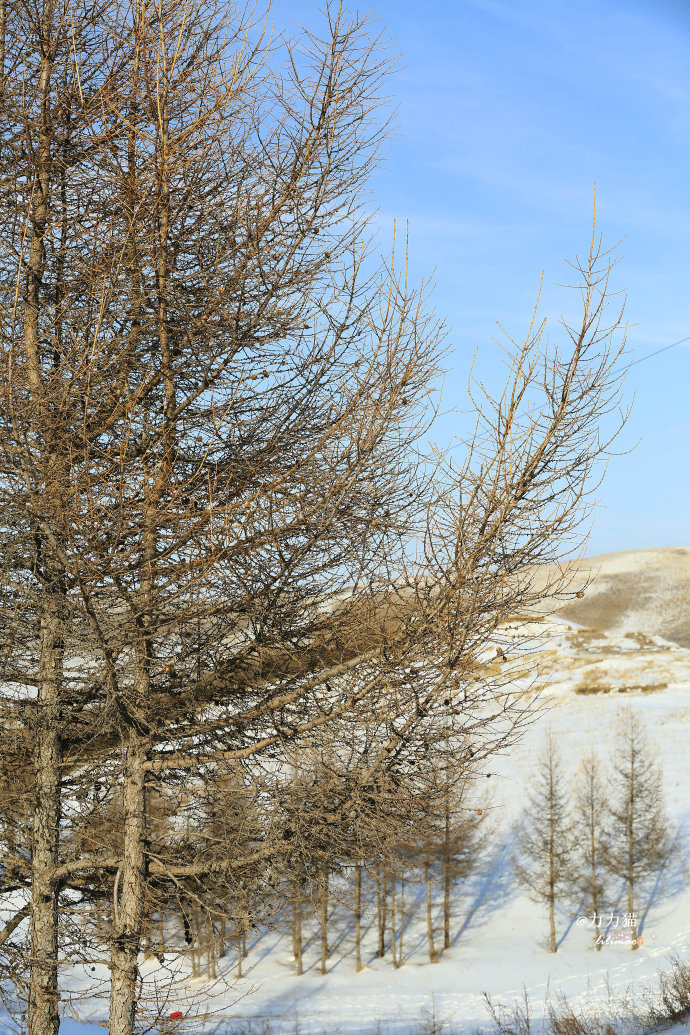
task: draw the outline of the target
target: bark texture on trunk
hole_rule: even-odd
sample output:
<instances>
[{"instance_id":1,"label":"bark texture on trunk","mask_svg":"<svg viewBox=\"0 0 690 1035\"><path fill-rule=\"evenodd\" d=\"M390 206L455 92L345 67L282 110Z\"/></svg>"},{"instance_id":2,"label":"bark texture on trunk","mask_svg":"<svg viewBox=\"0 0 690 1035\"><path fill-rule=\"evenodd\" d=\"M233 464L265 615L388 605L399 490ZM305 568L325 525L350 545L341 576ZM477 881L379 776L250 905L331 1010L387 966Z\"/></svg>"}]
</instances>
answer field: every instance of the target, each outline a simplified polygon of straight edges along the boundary
<instances>
[{"instance_id":1,"label":"bark texture on trunk","mask_svg":"<svg viewBox=\"0 0 690 1035\"><path fill-rule=\"evenodd\" d=\"M62 756L60 725L60 696L62 676L65 589L63 572L43 526L37 529L37 567L43 580L41 609L40 648L34 757L35 794L31 842L32 864L31 937L28 1016L28 1035L56 1035L59 1029L57 969L58 941L58 893L53 880L53 870L58 862L60 818L60 771ZM50 430L50 404L47 400L41 365L39 320L45 264L45 240L48 222L52 171L50 95L53 60L51 41L53 33L53 5L46 0L42 8L40 32L40 67L37 86L40 109L35 136L35 158L29 253L27 265L23 313L27 374L33 402ZM53 458L54 442L48 437L48 449L43 458L44 473L52 482L45 488L44 519L52 524L60 510L61 465L58 457ZM4 61L5 7L2 13L3 56Z\"/></svg>"},{"instance_id":2,"label":"bark texture on trunk","mask_svg":"<svg viewBox=\"0 0 690 1035\"><path fill-rule=\"evenodd\" d=\"M137 733L132 730L127 748L124 772L124 843L123 860L113 902L113 929L111 947L111 974L109 1035L133 1035L136 1009L136 988L139 975L138 958L141 941L146 870L146 839L145 768L147 745Z\"/></svg>"},{"instance_id":3,"label":"bark texture on trunk","mask_svg":"<svg viewBox=\"0 0 690 1035\"><path fill-rule=\"evenodd\" d=\"M58 706L56 701L45 700L45 693L39 703L42 710L35 761L36 801L33 817L32 851L31 944L28 1020L29 1035L56 1035L59 1029L57 970L58 942L58 898L53 880L53 872L58 863L59 826L60 822L60 778L61 745L59 731L50 728L57 721Z\"/></svg>"},{"instance_id":4,"label":"bark texture on trunk","mask_svg":"<svg viewBox=\"0 0 690 1035\"><path fill-rule=\"evenodd\" d=\"M59 861L59 843L61 808L61 781L62 744L60 702L64 648L65 581L63 569L48 544L42 542L39 552L44 584L41 621L37 716L34 755L35 794L31 840L32 891L31 902L31 948L29 982L28 1025L29 1035L56 1035L59 1029L58 995L58 890L52 876Z\"/></svg>"},{"instance_id":5,"label":"bark texture on trunk","mask_svg":"<svg viewBox=\"0 0 690 1035\"><path fill-rule=\"evenodd\" d=\"M53 880L53 871L59 861L59 840L61 811L62 721L60 701L64 650L63 637L65 602L64 574L60 566L47 557L43 562L44 578L47 583L41 620L41 635L34 757L34 801L31 840L31 858L32 876L30 986L28 1024L31 1035L47 1035L58 1030L57 1000L58 890Z\"/></svg>"}]
</instances>

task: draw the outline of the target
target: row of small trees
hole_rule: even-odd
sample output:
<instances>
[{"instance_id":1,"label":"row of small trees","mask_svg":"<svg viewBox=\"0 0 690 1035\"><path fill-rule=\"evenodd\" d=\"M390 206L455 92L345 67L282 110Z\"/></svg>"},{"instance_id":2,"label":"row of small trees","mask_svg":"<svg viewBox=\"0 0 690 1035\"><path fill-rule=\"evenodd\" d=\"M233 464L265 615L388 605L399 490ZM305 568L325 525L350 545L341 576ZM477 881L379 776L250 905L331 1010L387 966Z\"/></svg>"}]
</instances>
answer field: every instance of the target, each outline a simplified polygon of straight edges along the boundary
<instances>
[{"instance_id":1,"label":"row of small trees","mask_svg":"<svg viewBox=\"0 0 690 1035\"><path fill-rule=\"evenodd\" d=\"M555 908L559 900L591 913L596 948L600 950L601 910L612 902L612 880L624 883L632 949L637 948L636 910L640 908L640 886L646 879L664 869L674 849L671 828L665 812L661 768L652 757L644 724L631 708L622 709L616 727L608 735L602 730L602 742L607 744L607 764L593 751L582 760L572 790L568 784L564 763L568 745L549 729L538 762L525 813L516 829L515 874L533 898L548 905L550 950L557 952Z\"/></svg>"},{"instance_id":2,"label":"row of small trees","mask_svg":"<svg viewBox=\"0 0 690 1035\"><path fill-rule=\"evenodd\" d=\"M183 951L190 958L193 977L203 973L213 978L229 943L235 942L237 976L241 977L250 931L272 925L279 913L289 917L296 972L303 973L304 919L317 922L321 973L328 971L329 927L334 905L350 912L357 970L363 966L362 941L368 917L374 916L377 957L389 953L394 966L401 966L409 903L405 896L410 884L425 888L428 954L433 963L450 944L454 885L481 863L487 841L479 780L488 775L467 764L453 764L458 752L439 740L427 746L414 766L378 778L357 810L341 810L348 797L348 773L341 758L302 754L285 779L273 781L271 806L266 805L267 782L248 785L238 767L233 775L207 773L198 789L150 790L149 851L159 861L172 852L204 863L202 881L191 874L178 880L173 895L164 883L150 883L142 925L143 951L159 957ZM549 905L551 950L556 951L555 907L560 900L592 912L597 949L602 906L611 900L611 877L625 881L629 914L639 906L639 884L666 864L672 846L663 805L660 768L650 759L641 720L630 709L622 713L615 733L611 775L613 793L608 793L601 761L594 753L582 760L572 793L565 780L562 743L549 731L528 796L529 807L517 831L516 874L532 896ZM118 852L122 812L115 788L104 781L77 795L72 835L82 851ZM92 886L72 933L74 943L98 960L111 939L114 915L111 888ZM275 846L270 858L260 852L229 881L227 869L251 840ZM14 851L19 851L24 818L16 816ZM442 932L435 929L438 898L442 899ZM638 931L631 923L632 944Z\"/></svg>"},{"instance_id":3,"label":"row of small trees","mask_svg":"<svg viewBox=\"0 0 690 1035\"><path fill-rule=\"evenodd\" d=\"M488 775L456 760L457 751L439 741L428 745L417 765L380 775L356 808L343 808L350 798L349 775L341 758L313 755L306 749L285 778L248 784L242 770L207 773L198 786L150 788L148 806L148 851L161 867L170 858L189 860L190 872L179 875L174 885L153 879L148 884L142 922L142 950L152 956L186 955L193 976L217 977L217 964L232 942L236 948L236 977L242 977L248 937L255 928L262 930L289 920L297 975L303 973L304 921L318 930L321 974L327 972L332 914L349 913L357 971L362 968L364 931L375 928L377 957L389 955L395 968L403 962L405 932L410 916L410 884L424 889L428 954L433 963L451 943L454 886L478 865L486 839L479 780ZM79 852L99 852L116 856L122 849L122 800L116 784L103 783L77 794L70 836ZM117 911L117 896L106 882L83 885L79 906L72 915L69 944L84 957L97 962L106 959ZM13 826L5 825L13 853L20 854L26 843L22 816L16 813ZM247 851L256 845L262 848L247 860Z\"/></svg>"},{"instance_id":4,"label":"row of small trees","mask_svg":"<svg viewBox=\"0 0 690 1035\"><path fill-rule=\"evenodd\" d=\"M487 843L486 814L477 784L486 774L468 765L453 766L454 755L440 741L428 746L416 765L378 778L359 808L343 812L349 776L340 759L304 755L287 778L273 786L270 810L265 801L267 787L243 784L240 772L214 781L209 774L198 794L157 793L150 803L152 854L159 860L176 840L189 857L209 861L204 881L180 880L172 897L162 887L150 888L143 924L145 952L158 955L186 951L194 975L216 976L216 965L230 941L235 943L237 976L242 976L249 931L271 925L280 914L289 918L296 973L303 973L304 920L317 927L321 973L326 973L333 911L350 913L356 969L363 967L363 933L373 915L378 958L389 953L394 967L402 964L410 884L425 889L428 954L433 963L451 943L454 884L481 863ZM581 761L574 783L569 786L563 762L564 744L549 730L528 795L528 808L517 829L516 875L531 896L549 905L550 951L557 951L555 912L558 902L590 914L596 949L600 949L601 911L613 901L614 881L624 883L632 946L636 946L640 885L667 865L673 846L664 809L661 770L650 756L644 726L632 710L625 709L613 733L609 767L593 752ZM74 829L81 846L117 852L117 844L104 835L105 826L115 832L122 816L111 797L81 802L81 819ZM93 895L82 932L92 935L94 954L108 944L112 929L112 901L107 888ZM217 861L231 862L250 836L275 845L269 866L261 854L232 881L213 869ZM439 898L442 902L442 931L435 929ZM270 811L270 829L259 833Z\"/></svg>"}]
</instances>

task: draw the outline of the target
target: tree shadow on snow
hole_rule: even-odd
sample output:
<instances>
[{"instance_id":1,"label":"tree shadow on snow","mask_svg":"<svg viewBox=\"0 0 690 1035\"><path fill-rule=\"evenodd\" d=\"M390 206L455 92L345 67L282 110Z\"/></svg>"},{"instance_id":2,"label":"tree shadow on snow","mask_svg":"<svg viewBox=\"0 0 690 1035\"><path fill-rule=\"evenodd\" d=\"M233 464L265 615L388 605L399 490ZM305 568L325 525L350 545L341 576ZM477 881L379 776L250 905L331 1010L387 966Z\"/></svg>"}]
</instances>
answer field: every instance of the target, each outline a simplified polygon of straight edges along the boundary
<instances>
[{"instance_id":1,"label":"tree shadow on snow","mask_svg":"<svg viewBox=\"0 0 690 1035\"><path fill-rule=\"evenodd\" d=\"M679 895L686 889L688 881L688 874L685 862L686 854L683 836L685 832L682 825L673 839L670 857L666 866L658 872L653 882L638 924L638 936L643 934L650 910L655 905L660 907L662 900L674 898Z\"/></svg>"},{"instance_id":2,"label":"tree shadow on snow","mask_svg":"<svg viewBox=\"0 0 690 1035\"><path fill-rule=\"evenodd\" d=\"M462 923L452 940L452 945L456 944L469 928L476 926L477 913L481 912L484 923L491 915L502 910L514 893L515 887L510 868L511 840L509 839L502 847L492 853L487 860L487 864L477 871L463 882L468 889L471 900Z\"/></svg>"}]
</instances>

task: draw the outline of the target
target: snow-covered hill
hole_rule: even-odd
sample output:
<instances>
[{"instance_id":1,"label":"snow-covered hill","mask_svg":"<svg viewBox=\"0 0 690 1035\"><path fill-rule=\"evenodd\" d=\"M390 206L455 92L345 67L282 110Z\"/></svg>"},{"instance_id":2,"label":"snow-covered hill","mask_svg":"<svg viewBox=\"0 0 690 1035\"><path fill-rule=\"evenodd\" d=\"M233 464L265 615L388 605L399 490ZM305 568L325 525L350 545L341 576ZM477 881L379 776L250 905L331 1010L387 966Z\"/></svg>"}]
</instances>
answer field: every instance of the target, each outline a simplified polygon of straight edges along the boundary
<instances>
[{"instance_id":1,"label":"snow-covered hill","mask_svg":"<svg viewBox=\"0 0 690 1035\"><path fill-rule=\"evenodd\" d=\"M494 1000L510 1003L527 990L538 1017L547 993L565 992L572 1002L606 1002L610 994L644 987L668 961L669 952L690 960L690 888L685 878L690 856L690 548L639 551L593 558L582 565L591 580L585 595L558 616L533 624L542 635L541 674L546 712L506 756L491 761L490 800L493 848L483 868L458 889L454 907L453 945L435 966L427 962L423 889L409 888L404 964L395 970L389 959L375 959L375 917L370 904L362 973L355 973L350 905L345 896L336 901L329 975L319 975L316 927L306 948L304 977L294 975L289 928L256 935L246 962L246 975L212 1003L223 1014L218 1033L240 1031L242 1022L267 1020L275 1031L374 1032L414 1031L424 1011L451 1020L456 1034L491 1030L482 994L486 990ZM585 753L595 748L605 763L616 752L615 723L621 704L630 705L646 723L654 752L663 769L667 808L677 828L681 852L665 874L645 887L639 914L640 949L633 953L625 944L610 944L595 953L590 929L580 923L578 903L563 902L557 914L558 951L555 956L546 950L547 920L545 909L531 902L515 884L508 863L512 824L523 810L545 724L550 721L571 771ZM185 1010L194 1001L202 1005L213 998L200 978L178 987L170 1008ZM605 911L620 917L626 910L621 887L612 887ZM103 1016L104 1001L81 1003L82 1015ZM166 973L151 960L144 967L165 986ZM525 630L506 630L507 641ZM220 961L231 974L234 959ZM64 1029L86 1035L87 1026ZM183 1030L205 1031L201 1023ZM107 979L107 970L89 976ZM79 985L76 973L69 984Z\"/></svg>"},{"instance_id":2,"label":"snow-covered hill","mask_svg":"<svg viewBox=\"0 0 690 1035\"><path fill-rule=\"evenodd\" d=\"M690 648L690 547L677 547L629 551L592 557L581 563L578 568L581 577L592 580L583 599L575 601L561 612L562 616L581 625L619 634L627 632L661 637L680 646Z\"/></svg>"}]
</instances>

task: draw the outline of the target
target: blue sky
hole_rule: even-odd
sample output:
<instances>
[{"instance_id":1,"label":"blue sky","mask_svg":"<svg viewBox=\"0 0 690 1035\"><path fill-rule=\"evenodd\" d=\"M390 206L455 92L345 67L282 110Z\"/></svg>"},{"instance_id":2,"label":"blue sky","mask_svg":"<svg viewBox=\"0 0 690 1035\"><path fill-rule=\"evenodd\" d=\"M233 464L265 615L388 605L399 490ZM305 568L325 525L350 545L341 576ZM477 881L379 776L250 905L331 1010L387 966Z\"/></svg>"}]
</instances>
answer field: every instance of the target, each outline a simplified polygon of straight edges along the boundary
<instances>
[{"instance_id":1,"label":"blue sky","mask_svg":"<svg viewBox=\"0 0 690 1035\"><path fill-rule=\"evenodd\" d=\"M690 2L611 0L547 3L540 0L463 0L459 2L386 0L376 10L401 57L402 67L389 84L398 108L398 135L391 143L386 167L373 178L384 242L394 223L409 220L411 269L417 278L435 271L435 307L448 321L453 348L445 388L446 405L464 405L467 368L476 349L482 369L498 364L497 320L517 338L525 333L543 269L542 313L556 326L562 308L571 304L569 294L554 285L569 280L565 259L587 250L591 228L593 186L596 182L598 225L609 245L624 237L613 286L627 293L628 344L635 359L690 334ZM621 446L635 451L612 460L603 486L588 553L654 546L690 545L687 453L690 442L690 342L631 368L625 392L636 404ZM276 13L315 25L318 4L279 0ZM440 434L452 432L455 419L446 416Z\"/></svg>"}]
</instances>

